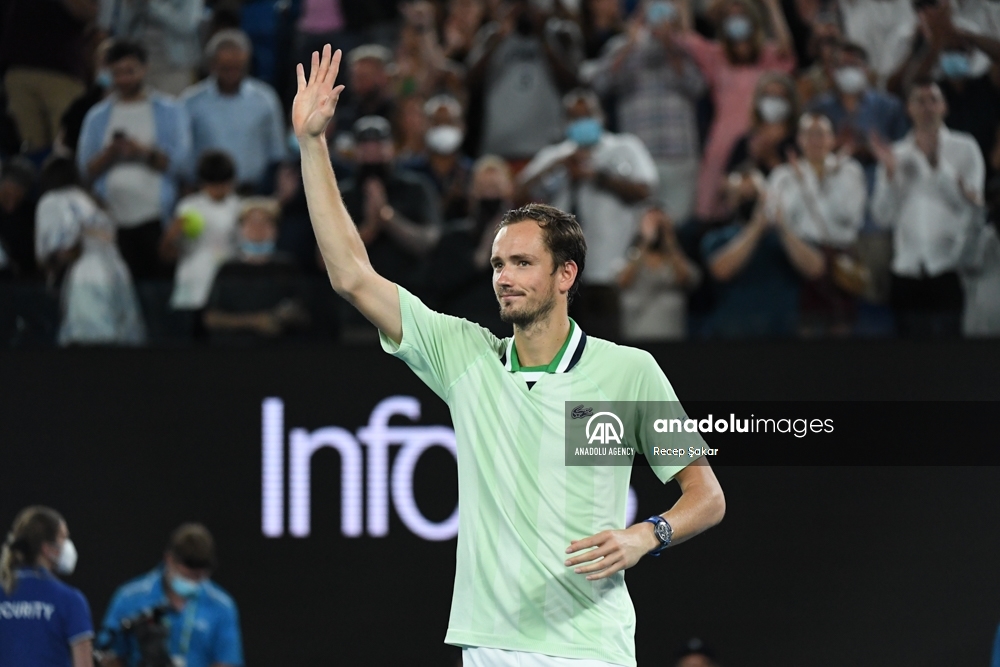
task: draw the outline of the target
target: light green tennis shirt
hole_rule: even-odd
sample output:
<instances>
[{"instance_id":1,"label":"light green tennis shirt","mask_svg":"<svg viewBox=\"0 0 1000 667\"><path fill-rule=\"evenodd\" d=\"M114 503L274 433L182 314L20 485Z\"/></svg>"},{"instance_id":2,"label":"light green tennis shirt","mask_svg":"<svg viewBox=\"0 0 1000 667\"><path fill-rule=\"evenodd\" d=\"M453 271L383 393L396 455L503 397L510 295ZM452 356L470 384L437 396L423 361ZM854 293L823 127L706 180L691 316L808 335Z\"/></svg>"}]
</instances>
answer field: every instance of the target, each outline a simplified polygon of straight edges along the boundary
<instances>
[{"instance_id":1,"label":"light green tennis shirt","mask_svg":"<svg viewBox=\"0 0 1000 667\"><path fill-rule=\"evenodd\" d=\"M574 324L561 352L545 370L520 368L512 338L500 339L472 322L432 311L405 289L399 288L403 338L398 346L381 333L382 348L403 360L449 407L456 435L460 510L455 580L446 644L533 652L560 657L601 660L630 667L636 665L634 645L635 615L623 572L592 582L565 565L569 543L608 529L624 529L631 466L566 466L564 442L566 401L677 401L673 389L650 353L587 336ZM664 484L687 464L651 467Z\"/></svg>"}]
</instances>

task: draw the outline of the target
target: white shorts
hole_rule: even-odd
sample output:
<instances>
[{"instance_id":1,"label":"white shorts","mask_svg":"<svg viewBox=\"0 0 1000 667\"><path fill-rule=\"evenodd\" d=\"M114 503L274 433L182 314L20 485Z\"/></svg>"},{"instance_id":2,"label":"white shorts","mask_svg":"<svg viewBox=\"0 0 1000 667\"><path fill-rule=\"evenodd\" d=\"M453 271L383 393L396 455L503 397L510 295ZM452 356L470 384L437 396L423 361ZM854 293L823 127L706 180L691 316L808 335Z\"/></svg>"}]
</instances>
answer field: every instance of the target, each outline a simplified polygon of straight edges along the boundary
<instances>
[{"instance_id":1,"label":"white shorts","mask_svg":"<svg viewBox=\"0 0 1000 667\"><path fill-rule=\"evenodd\" d=\"M462 649L462 667L623 667L622 665L591 659L578 659L550 656L534 652L514 651L483 647L474 647Z\"/></svg>"}]
</instances>

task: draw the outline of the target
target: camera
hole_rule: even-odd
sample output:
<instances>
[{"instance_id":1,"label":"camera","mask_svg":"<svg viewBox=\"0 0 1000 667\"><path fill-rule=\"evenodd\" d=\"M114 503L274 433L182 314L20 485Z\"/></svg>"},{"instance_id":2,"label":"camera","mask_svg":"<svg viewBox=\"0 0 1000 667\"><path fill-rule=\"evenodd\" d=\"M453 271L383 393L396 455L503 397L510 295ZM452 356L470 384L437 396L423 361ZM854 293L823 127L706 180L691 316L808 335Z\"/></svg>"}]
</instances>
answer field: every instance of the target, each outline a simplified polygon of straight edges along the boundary
<instances>
[{"instance_id":1,"label":"camera","mask_svg":"<svg viewBox=\"0 0 1000 667\"><path fill-rule=\"evenodd\" d=\"M99 666L103 651L108 647L115 636L131 636L135 641L140 657L137 667L174 667L174 662L169 653L167 646L169 638L169 628L164 624L163 619L171 610L170 605L162 605L147 609L134 616L124 619L120 624L118 628L101 648L101 652L95 651L95 664Z\"/></svg>"}]
</instances>

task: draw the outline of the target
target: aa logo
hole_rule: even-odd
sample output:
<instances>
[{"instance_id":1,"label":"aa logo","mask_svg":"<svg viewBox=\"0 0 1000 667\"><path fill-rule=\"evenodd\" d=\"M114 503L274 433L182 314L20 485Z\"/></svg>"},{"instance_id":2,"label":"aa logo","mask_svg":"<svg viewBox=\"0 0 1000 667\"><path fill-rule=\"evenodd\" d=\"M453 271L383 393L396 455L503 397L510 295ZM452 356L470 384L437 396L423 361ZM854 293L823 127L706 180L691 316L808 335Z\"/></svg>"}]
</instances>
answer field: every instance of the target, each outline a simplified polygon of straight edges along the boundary
<instances>
[{"instance_id":1,"label":"aa logo","mask_svg":"<svg viewBox=\"0 0 1000 667\"><path fill-rule=\"evenodd\" d=\"M585 430L588 444L598 443L604 445L609 444L613 442L621 445L624 434L624 430L622 422L614 413L608 412L600 412L591 416L587 423Z\"/></svg>"}]
</instances>

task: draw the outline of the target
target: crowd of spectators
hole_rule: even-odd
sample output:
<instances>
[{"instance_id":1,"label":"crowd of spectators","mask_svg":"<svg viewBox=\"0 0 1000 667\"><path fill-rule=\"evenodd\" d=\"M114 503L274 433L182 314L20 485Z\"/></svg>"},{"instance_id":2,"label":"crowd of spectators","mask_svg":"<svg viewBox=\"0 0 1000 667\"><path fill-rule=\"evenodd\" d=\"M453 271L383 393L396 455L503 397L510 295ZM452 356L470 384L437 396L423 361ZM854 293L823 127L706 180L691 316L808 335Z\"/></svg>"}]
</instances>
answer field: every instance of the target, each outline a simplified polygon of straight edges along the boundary
<instances>
[{"instance_id":1,"label":"crowd of spectators","mask_svg":"<svg viewBox=\"0 0 1000 667\"><path fill-rule=\"evenodd\" d=\"M328 42L345 53L340 79L346 86L328 136L344 199L378 272L417 294L434 308L477 321L505 336L490 282L490 245L495 224L506 209L534 200L575 213L588 239L588 261L570 314L591 334L618 341L839 336L955 337L1000 335L1000 3L984 0L290 0L0 0L0 335L5 345L35 338L59 343L246 342L307 337L365 338L371 329L326 286L309 218L287 115L294 92L294 65Z\"/></svg>"}]
</instances>

